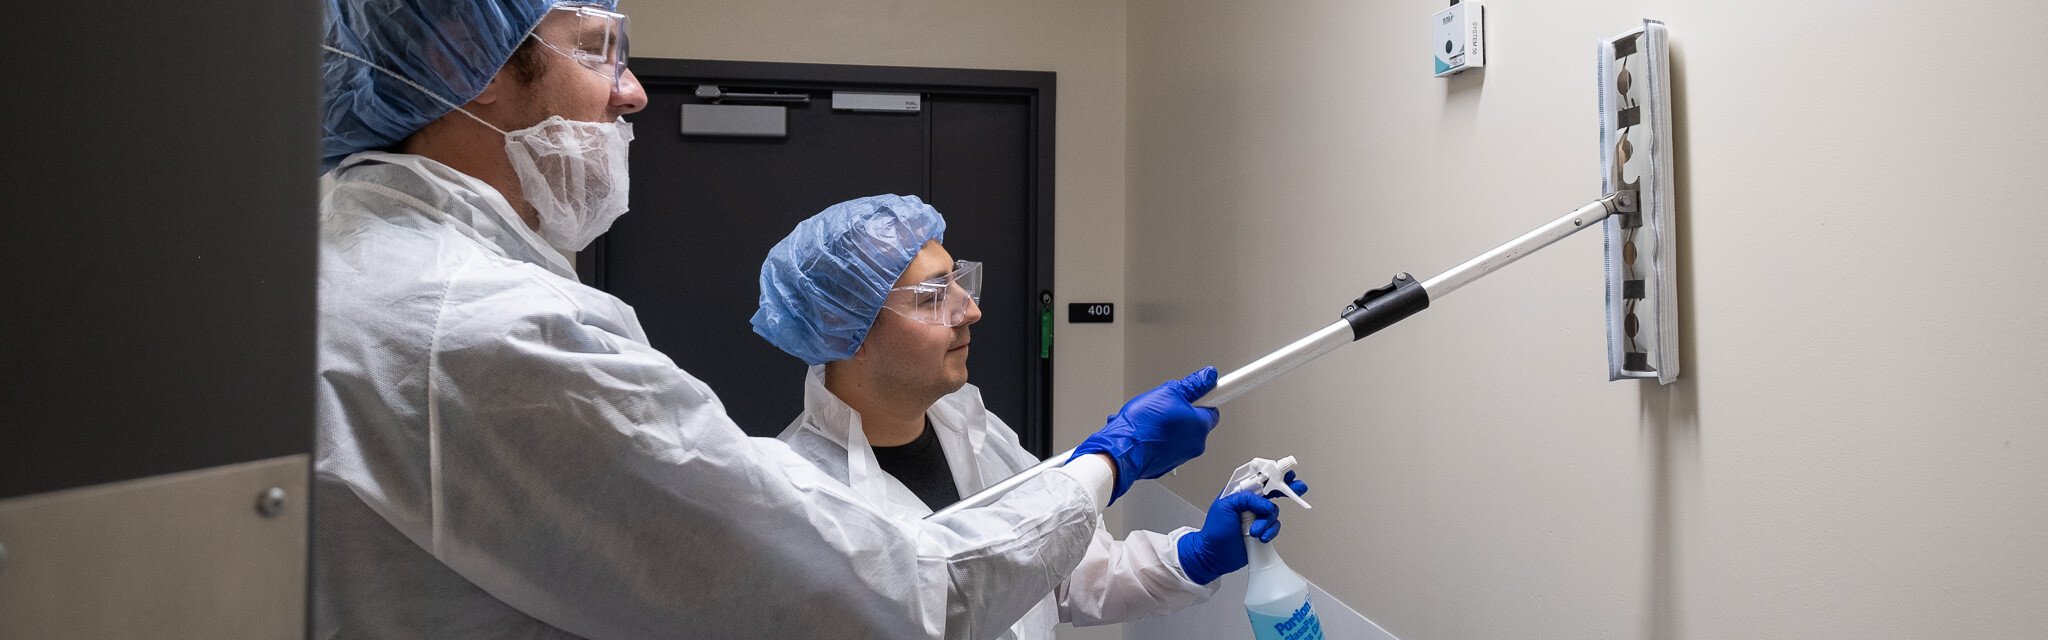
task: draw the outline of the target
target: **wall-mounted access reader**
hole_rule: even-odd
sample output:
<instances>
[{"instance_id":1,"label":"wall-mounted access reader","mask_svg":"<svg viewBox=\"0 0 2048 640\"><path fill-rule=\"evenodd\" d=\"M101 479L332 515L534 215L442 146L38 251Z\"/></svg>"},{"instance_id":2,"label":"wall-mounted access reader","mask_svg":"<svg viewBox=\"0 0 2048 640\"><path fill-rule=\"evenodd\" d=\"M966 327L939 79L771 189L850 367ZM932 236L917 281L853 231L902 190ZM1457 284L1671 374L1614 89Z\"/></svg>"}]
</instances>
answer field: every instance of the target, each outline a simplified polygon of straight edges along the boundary
<instances>
[{"instance_id":1,"label":"wall-mounted access reader","mask_svg":"<svg viewBox=\"0 0 2048 640\"><path fill-rule=\"evenodd\" d=\"M1449 8L1433 15L1434 74L1439 77L1449 76L1472 68L1484 68L1486 59L1485 42L1485 10L1480 0L1451 0Z\"/></svg>"}]
</instances>

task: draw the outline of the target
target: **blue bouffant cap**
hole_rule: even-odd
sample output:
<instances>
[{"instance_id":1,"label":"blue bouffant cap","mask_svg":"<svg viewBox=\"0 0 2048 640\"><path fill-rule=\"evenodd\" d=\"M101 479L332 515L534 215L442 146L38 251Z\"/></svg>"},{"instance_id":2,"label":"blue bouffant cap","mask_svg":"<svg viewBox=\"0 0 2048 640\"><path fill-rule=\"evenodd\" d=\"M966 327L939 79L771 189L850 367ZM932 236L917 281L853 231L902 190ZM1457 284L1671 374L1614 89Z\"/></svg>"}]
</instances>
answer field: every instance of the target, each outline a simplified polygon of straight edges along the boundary
<instances>
[{"instance_id":1,"label":"blue bouffant cap","mask_svg":"<svg viewBox=\"0 0 2048 640\"><path fill-rule=\"evenodd\" d=\"M557 0L326 0L325 45L343 53L323 50L323 112L322 171L330 169L352 153L390 147L451 110L450 103L462 105L479 95ZM614 9L615 0L576 3Z\"/></svg>"},{"instance_id":2,"label":"blue bouffant cap","mask_svg":"<svg viewBox=\"0 0 2048 640\"><path fill-rule=\"evenodd\" d=\"M848 358L859 348L892 287L927 241L943 241L945 223L938 211L914 196L881 195L856 199L831 206L801 223L771 250L760 271L760 308L751 320L756 333L784 351L814 365Z\"/></svg>"}]
</instances>

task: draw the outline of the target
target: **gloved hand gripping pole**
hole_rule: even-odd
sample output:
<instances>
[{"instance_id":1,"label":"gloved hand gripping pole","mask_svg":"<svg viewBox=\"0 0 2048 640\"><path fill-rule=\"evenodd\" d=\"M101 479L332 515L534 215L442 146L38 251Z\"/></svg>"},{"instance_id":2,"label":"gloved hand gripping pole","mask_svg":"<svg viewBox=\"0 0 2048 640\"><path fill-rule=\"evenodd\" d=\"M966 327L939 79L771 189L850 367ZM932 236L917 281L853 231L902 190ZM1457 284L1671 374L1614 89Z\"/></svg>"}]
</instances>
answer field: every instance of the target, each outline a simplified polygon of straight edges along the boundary
<instances>
[{"instance_id":1,"label":"gloved hand gripping pole","mask_svg":"<svg viewBox=\"0 0 2048 640\"><path fill-rule=\"evenodd\" d=\"M1343 310L1341 319L1221 377L1215 389L1194 403L1199 406L1218 407L1258 386L1342 346L1370 335L1429 307L1432 300L1439 299L1468 284L1576 232L1591 227L1615 214L1634 215L1638 212L1636 191L1622 191L1610 194L1425 281L1418 281L1406 273L1396 274L1388 284L1364 293ZM965 509L987 506L1007 492L1064 463L1075 454L1071 448L926 517L946 517Z\"/></svg>"}]
</instances>

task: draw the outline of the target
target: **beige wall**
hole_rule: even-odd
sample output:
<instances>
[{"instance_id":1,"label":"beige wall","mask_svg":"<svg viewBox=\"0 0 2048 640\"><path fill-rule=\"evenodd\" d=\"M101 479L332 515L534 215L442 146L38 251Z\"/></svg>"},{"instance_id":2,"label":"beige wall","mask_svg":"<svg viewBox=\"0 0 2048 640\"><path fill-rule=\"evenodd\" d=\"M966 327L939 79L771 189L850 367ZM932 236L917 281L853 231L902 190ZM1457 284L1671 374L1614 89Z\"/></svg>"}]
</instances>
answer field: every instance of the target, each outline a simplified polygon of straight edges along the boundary
<instances>
[{"instance_id":1,"label":"beige wall","mask_svg":"<svg viewBox=\"0 0 2048 640\"><path fill-rule=\"evenodd\" d=\"M1673 387L1605 382L1597 238L1576 237L1462 291L1421 315L1233 404L1209 454L1167 484L1196 503L1222 473L1251 455L1299 454L1317 482L1315 512L1291 515L1283 550L1308 577L1402 638L2040 637L2048 599L2048 333L2041 329L2048 162L2048 47L2036 33L2048 11L2025 3L1987 9L1933 2L1511 2L1490 5L1492 67L1446 81L1428 77L1426 16L1442 2L915 1L633 3L636 54L665 57L1044 70L1060 73L1057 194L1059 300L1124 302L1123 325L1058 328L1058 445L1072 445L1124 396L1201 363L1235 366L1332 319L1345 298L1401 269L1428 276L1591 198L1598 186L1591 47L1646 14L1671 22L1679 60L1686 379ZM1987 41L2019 48L2004 69L1977 58Z\"/></svg>"},{"instance_id":2,"label":"beige wall","mask_svg":"<svg viewBox=\"0 0 2048 640\"><path fill-rule=\"evenodd\" d=\"M2042 638L2048 624L2048 304L2043 302L2048 190L2048 41L2042 4L1971 5L1942 2L1492 2L1489 69L1444 81L1429 76L1427 16L1443 2L1137 0L1130 2L1127 390L1205 362L1235 366L1333 319L1345 299L1403 269L1427 277L1591 199L1598 188L1593 46L1648 15L1669 21L1678 51L1685 378L1671 387L1605 381L1599 239L1577 236L1444 299L1426 312L1232 404L1208 454L1167 483L1185 498L1213 491L1218 476L1251 455L1299 454L1316 485L1313 513L1291 513L1282 550L1309 578L1406 640L1490 638Z\"/></svg>"},{"instance_id":3,"label":"beige wall","mask_svg":"<svg viewBox=\"0 0 2048 640\"><path fill-rule=\"evenodd\" d=\"M1057 73L1055 209L1055 289L1059 308L1069 301L1122 301L1123 286L1125 113L1124 6L1119 2L1064 0L1025 3L970 0L767 2L755 0L629 2L622 7L633 17L634 55L653 57L1051 71ZM1062 315L1055 334L1055 448L1071 447L1101 424L1102 417L1122 402L1123 325L1067 326Z\"/></svg>"}]
</instances>

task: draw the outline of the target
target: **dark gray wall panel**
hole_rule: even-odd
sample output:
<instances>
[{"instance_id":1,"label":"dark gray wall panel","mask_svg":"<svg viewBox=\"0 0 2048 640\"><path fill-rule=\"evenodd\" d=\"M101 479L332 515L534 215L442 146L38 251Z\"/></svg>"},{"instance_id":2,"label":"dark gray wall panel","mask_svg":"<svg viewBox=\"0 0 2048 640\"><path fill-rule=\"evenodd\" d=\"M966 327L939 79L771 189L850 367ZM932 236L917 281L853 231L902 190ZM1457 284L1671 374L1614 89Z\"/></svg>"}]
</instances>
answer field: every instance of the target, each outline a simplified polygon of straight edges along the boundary
<instances>
[{"instance_id":1,"label":"dark gray wall panel","mask_svg":"<svg viewBox=\"0 0 2048 640\"><path fill-rule=\"evenodd\" d=\"M7 301L0 332L0 498L310 451L313 356L320 15L319 4L224 0L199 3L85 3L22 13L0 22L0 43L9 61L0 116L9 150L0 156L0 238L1 300Z\"/></svg>"}]
</instances>

